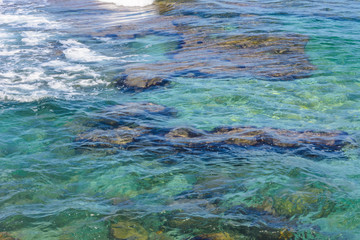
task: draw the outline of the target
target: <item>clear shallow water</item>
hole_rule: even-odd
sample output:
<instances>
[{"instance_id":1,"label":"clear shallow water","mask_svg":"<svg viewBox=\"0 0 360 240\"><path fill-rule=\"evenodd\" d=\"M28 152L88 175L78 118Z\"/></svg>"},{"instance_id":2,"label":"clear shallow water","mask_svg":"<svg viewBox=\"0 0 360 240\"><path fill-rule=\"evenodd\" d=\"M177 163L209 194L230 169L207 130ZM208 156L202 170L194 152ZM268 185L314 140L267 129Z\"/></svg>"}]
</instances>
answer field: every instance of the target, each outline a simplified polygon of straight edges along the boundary
<instances>
[{"instance_id":1,"label":"clear shallow water","mask_svg":"<svg viewBox=\"0 0 360 240\"><path fill-rule=\"evenodd\" d=\"M360 1L330 1L322 2L300 1L191 1L180 3L164 12L155 6L138 9L117 7L92 1L5 1L0 7L0 149L0 232L5 231L21 239L111 239L111 223L131 220L146 229L151 239L183 239L206 233L227 231L234 239L261 238L260 229L289 229L297 239L359 239L360 233L359 133L360 93L358 52L360 48ZM174 77L168 86L142 92L122 92L112 86L113 78L124 70L128 64L162 61L178 48L179 35L168 23L164 16L184 20L189 25L228 35L259 33L275 34L294 33L306 35L309 39L305 51L315 69L310 77L293 81L267 81L256 76L242 75L236 78L212 77L198 78L182 76ZM112 149L79 149L75 139L78 134L92 129L88 122L109 107L128 102L150 102L175 108L178 113L176 117L148 119L147 124L160 127L189 126L206 130L222 125L267 127L301 130L340 130L348 132L355 143L339 152L320 160L295 154L291 151L280 152L261 148L237 148L220 151L182 152L174 153L165 147L149 146L136 150ZM141 35L152 27L158 30L146 36Z\"/></svg>"}]
</instances>

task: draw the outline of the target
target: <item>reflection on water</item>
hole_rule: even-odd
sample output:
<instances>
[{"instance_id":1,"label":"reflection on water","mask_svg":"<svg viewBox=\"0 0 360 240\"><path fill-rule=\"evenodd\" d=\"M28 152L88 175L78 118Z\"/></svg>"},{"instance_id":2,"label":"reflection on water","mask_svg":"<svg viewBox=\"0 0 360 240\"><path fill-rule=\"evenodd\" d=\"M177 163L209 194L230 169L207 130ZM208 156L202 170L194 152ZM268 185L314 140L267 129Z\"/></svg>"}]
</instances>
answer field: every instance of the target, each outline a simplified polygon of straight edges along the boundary
<instances>
[{"instance_id":1,"label":"reflection on water","mask_svg":"<svg viewBox=\"0 0 360 240\"><path fill-rule=\"evenodd\" d=\"M0 239L139 239L143 240L198 239L358 239L360 235L359 214L359 86L359 16L360 6L356 0L316 2L305 0L300 1L160 0L149 6L134 8L93 0L52 0L42 1L5 0L0 10L0 119Z\"/></svg>"}]
</instances>

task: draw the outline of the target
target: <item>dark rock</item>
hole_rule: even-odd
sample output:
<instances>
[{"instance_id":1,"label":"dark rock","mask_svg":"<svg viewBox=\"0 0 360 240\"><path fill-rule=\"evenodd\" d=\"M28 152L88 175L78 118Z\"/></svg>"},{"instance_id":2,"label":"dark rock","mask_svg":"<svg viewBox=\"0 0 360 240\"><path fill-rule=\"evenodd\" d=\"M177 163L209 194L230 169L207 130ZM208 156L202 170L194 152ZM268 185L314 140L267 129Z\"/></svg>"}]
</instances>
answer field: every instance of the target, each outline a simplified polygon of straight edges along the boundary
<instances>
[{"instance_id":1,"label":"dark rock","mask_svg":"<svg viewBox=\"0 0 360 240\"><path fill-rule=\"evenodd\" d=\"M285 148L292 148L309 145L323 149L327 149L338 150L348 143L347 138L348 137L347 133L339 131L324 131L320 132L310 131L301 131L285 130L269 128L241 127L221 127L213 130L212 133L223 137L225 142L229 144L240 145L267 145Z\"/></svg>"},{"instance_id":2,"label":"dark rock","mask_svg":"<svg viewBox=\"0 0 360 240\"><path fill-rule=\"evenodd\" d=\"M173 129L159 128L142 125L136 123L138 117L153 117L152 114L168 114L170 110L160 105L154 105L147 103L142 104L134 104L134 108L130 108L132 104L115 106L112 111L107 112L99 121L107 126L116 127L113 129L98 129L85 133L79 134L76 140L88 146L108 147L115 146L123 146L130 143L138 142L137 147L155 146L162 147L174 147L180 151L188 151L192 149L207 150L220 150L231 146L246 147L268 146L283 149L299 149L299 153L310 151L316 158L319 153L315 151L326 151L323 153L339 150L346 145L351 143L346 133L339 131L329 131L325 132L284 130L269 128L243 127L218 127L211 131L204 131L191 128L182 127Z\"/></svg>"},{"instance_id":3,"label":"dark rock","mask_svg":"<svg viewBox=\"0 0 360 240\"><path fill-rule=\"evenodd\" d=\"M282 148L298 148L306 146L314 147L318 149L331 150L339 150L348 143L347 135L345 132L337 131L320 132L310 131L297 131L268 128L242 127L219 127L209 132L201 131L190 128L180 128L171 130L168 134L165 135L166 140L175 143L180 143L187 147L204 147L233 145L245 147L248 146L259 146L264 145Z\"/></svg>"},{"instance_id":4,"label":"dark rock","mask_svg":"<svg viewBox=\"0 0 360 240\"><path fill-rule=\"evenodd\" d=\"M81 143L82 146L93 147L122 147L130 143L134 142L136 138L149 132L149 129L142 127L131 128L129 127L124 126L113 129L107 130L102 130L98 129L88 132L77 135L76 141Z\"/></svg>"},{"instance_id":5,"label":"dark rock","mask_svg":"<svg viewBox=\"0 0 360 240\"><path fill-rule=\"evenodd\" d=\"M170 82L169 81L161 77L155 75L143 73L142 72L138 72L128 75L122 75L118 77L115 79L116 83L116 85L118 88L130 91L139 91L147 89L153 87L158 86L162 86L166 85Z\"/></svg>"},{"instance_id":6,"label":"dark rock","mask_svg":"<svg viewBox=\"0 0 360 240\"><path fill-rule=\"evenodd\" d=\"M170 132L165 135L165 137L172 139L188 139L201 137L205 135L206 133L196 129L183 127L179 127L181 128L176 128L171 130Z\"/></svg>"}]
</instances>

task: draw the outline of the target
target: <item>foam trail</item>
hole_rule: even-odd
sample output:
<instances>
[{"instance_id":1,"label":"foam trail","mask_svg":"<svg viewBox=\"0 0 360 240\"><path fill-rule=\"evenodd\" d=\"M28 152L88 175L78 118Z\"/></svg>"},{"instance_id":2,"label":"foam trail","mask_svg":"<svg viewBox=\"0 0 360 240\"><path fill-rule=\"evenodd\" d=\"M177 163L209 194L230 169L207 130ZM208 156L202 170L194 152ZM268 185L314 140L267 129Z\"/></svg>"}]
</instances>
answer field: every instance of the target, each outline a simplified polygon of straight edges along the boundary
<instances>
[{"instance_id":1,"label":"foam trail","mask_svg":"<svg viewBox=\"0 0 360 240\"><path fill-rule=\"evenodd\" d=\"M138 6L138 7L142 7L153 4L154 2L154 0L100 0L98 1L109 3L113 3L117 5L133 7Z\"/></svg>"}]
</instances>

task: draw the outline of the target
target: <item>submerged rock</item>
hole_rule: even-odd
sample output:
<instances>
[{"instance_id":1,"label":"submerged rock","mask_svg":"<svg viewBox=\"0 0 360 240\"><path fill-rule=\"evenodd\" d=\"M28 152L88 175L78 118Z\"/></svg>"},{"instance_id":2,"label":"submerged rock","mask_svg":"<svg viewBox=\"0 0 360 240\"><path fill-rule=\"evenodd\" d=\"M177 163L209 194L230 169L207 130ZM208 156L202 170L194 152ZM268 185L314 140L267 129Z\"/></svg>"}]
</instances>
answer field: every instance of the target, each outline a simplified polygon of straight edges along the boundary
<instances>
[{"instance_id":1,"label":"submerged rock","mask_svg":"<svg viewBox=\"0 0 360 240\"><path fill-rule=\"evenodd\" d=\"M5 232L0 232L0 240L18 240L16 238L12 237L9 233Z\"/></svg>"},{"instance_id":2,"label":"submerged rock","mask_svg":"<svg viewBox=\"0 0 360 240\"><path fill-rule=\"evenodd\" d=\"M162 105L155 104L150 102L130 102L123 104L114 106L107 109L106 108L106 113L114 114L118 116L122 116L126 115L127 116L131 115L132 116L136 116L149 114L153 114L172 115L176 113L177 112L173 109Z\"/></svg>"},{"instance_id":3,"label":"submerged rock","mask_svg":"<svg viewBox=\"0 0 360 240\"><path fill-rule=\"evenodd\" d=\"M311 131L297 131L268 128L242 127L220 127L208 132L204 132L190 128L174 129L164 136L167 140L173 143L180 143L189 147L202 147L221 146L232 145L245 147L248 146L258 146L265 145L283 148L298 148L307 146L311 146L319 149L332 150L338 150L347 144L347 134L340 131L317 132Z\"/></svg>"},{"instance_id":4,"label":"submerged rock","mask_svg":"<svg viewBox=\"0 0 360 240\"><path fill-rule=\"evenodd\" d=\"M141 72L137 72L129 75L120 75L122 76L116 78L115 80L116 82L116 86L121 89L132 91L139 91L151 88L152 87L159 86L163 86L168 85L169 81L159 76L154 75L152 74L148 74Z\"/></svg>"},{"instance_id":5,"label":"submerged rock","mask_svg":"<svg viewBox=\"0 0 360 240\"><path fill-rule=\"evenodd\" d=\"M162 86L167 84L169 79L176 76L199 77L205 76L222 77L256 76L263 79L270 80L292 80L300 78L308 77L315 68L310 62L305 53L305 47L308 41L306 36L296 34L288 35L240 35L229 37L213 37L211 32L195 28L178 33L182 36L182 43L179 49L173 51L171 59L156 63L140 63L128 65L123 76L117 79L117 86L128 89L135 90L143 90L153 86Z\"/></svg>"},{"instance_id":6,"label":"submerged rock","mask_svg":"<svg viewBox=\"0 0 360 240\"><path fill-rule=\"evenodd\" d=\"M270 128L242 127L218 127L211 131L204 131L192 128L180 127L182 128L169 129L157 127L144 126L137 124L136 116L142 115L142 118L148 114L156 114L167 113L168 110L159 105L149 105L145 104L136 110L130 111L130 115L135 117L122 119L122 114L126 112L127 107L119 106L120 111L109 112L106 116L99 120L101 123L115 128L109 129L97 129L87 132L78 135L76 141L81 142L83 146L102 147L122 147L125 145L136 142L137 148L153 146L173 147L180 151L187 151L191 149L208 150L219 150L230 146L247 147L255 147L264 146L275 147L281 149L295 149L302 150L306 154L309 150L315 157L317 155L316 151L322 151L327 152L340 150L341 148L350 143L348 136L345 132L337 131L324 131L320 132L312 131L303 131L285 130Z\"/></svg>"},{"instance_id":7,"label":"submerged rock","mask_svg":"<svg viewBox=\"0 0 360 240\"><path fill-rule=\"evenodd\" d=\"M117 127L124 125L133 125L142 120L155 118L162 117L173 117L178 113L175 109L152 103L148 102L129 102L123 104L117 105L104 109L101 113L97 114L97 118L95 122L103 124L107 126Z\"/></svg>"},{"instance_id":8,"label":"submerged rock","mask_svg":"<svg viewBox=\"0 0 360 240\"><path fill-rule=\"evenodd\" d=\"M166 219L165 227L169 229L179 229L183 232L194 236L186 239L188 240L223 240L246 239L271 240L280 240L278 239L287 240L292 239L294 235L286 226L288 222L280 220L272 216L271 218L275 220L274 226L268 226L267 218L266 222L262 221L263 214L259 212L249 210L245 213L239 213L235 216L231 215L226 212L221 214L222 217L215 217L213 214L212 217L206 217L194 216L192 212L188 214L182 213L174 213ZM210 233L220 229L224 232ZM206 233L204 234L195 234L199 232Z\"/></svg>"},{"instance_id":9,"label":"submerged rock","mask_svg":"<svg viewBox=\"0 0 360 240\"><path fill-rule=\"evenodd\" d=\"M166 134L165 137L172 139L188 139L200 137L204 136L206 133L196 129L183 127L179 127L181 128L177 128L173 129Z\"/></svg>"},{"instance_id":10,"label":"submerged rock","mask_svg":"<svg viewBox=\"0 0 360 240\"><path fill-rule=\"evenodd\" d=\"M308 40L307 37L298 34L288 35L240 35L229 37L213 37L208 34L200 33L192 34L184 33L184 42L181 49L175 53L174 58L178 61L182 60L194 63L200 62L205 63L206 67L193 69L206 74L235 77L244 73L256 76L270 80L292 80L309 76L314 67L310 62L305 54L305 47Z\"/></svg>"},{"instance_id":11,"label":"submerged rock","mask_svg":"<svg viewBox=\"0 0 360 240\"><path fill-rule=\"evenodd\" d=\"M124 126L113 129L107 130L98 129L85 133L79 134L76 141L81 143L82 146L93 147L122 147L126 145L135 141L137 137L141 136L149 132L149 130L143 127L137 127L133 128Z\"/></svg>"},{"instance_id":12,"label":"submerged rock","mask_svg":"<svg viewBox=\"0 0 360 240\"><path fill-rule=\"evenodd\" d=\"M266 197L263 202L258 208L270 213L275 216L284 216L288 218L292 218L300 216L305 216L311 214L311 218L320 218L327 217L331 213L335 206L335 203L332 199L332 193L329 189L310 187L312 186L307 186L306 188L300 191L288 191L284 190L278 192L272 196Z\"/></svg>"},{"instance_id":13,"label":"submerged rock","mask_svg":"<svg viewBox=\"0 0 360 240\"><path fill-rule=\"evenodd\" d=\"M163 86L169 83L172 77L182 76L193 77L211 76L216 77L225 77L254 76L266 80L293 80L310 76L315 68L311 63L305 52L305 47L308 41L308 37L300 34L244 34L231 36L221 28L197 27L192 26L199 18L192 16L178 15L180 16L160 16L142 24L146 26L156 26L155 30L151 28L134 34L134 38L142 37L149 35L177 36L177 40L172 39L171 44L178 42L164 53L169 58L155 63L138 63L126 65L122 75L115 79L117 87L128 90L141 91L156 86ZM172 8L177 6L172 3L166 3L165 6ZM164 4L159 1L159 6ZM139 25L138 29L144 27Z\"/></svg>"},{"instance_id":14,"label":"submerged rock","mask_svg":"<svg viewBox=\"0 0 360 240\"><path fill-rule=\"evenodd\" d=\"M228 233L224 232L223 233L219 233L203 234L192 238L189 240L234 240Z\"/></svg>"},{"instance_id":15,"label":"submerged rock","mask_svg":"<svg viewBox=\"0 0 360 240\"><path fill-rule=\"evenodd\" d=\"M298 131L267 128L243 127L221 127L213 130L212 133L223 138L225 143L243 146L244 145L266 145L284 148L294 148L309 145L322 149L340 150L347 142L347 133L340 131Z\"/></svg>"},{"instance_id":16,"label":"submerged rock","mask_svg":"<svg viewBox=\"0 0 360 240\"><path fill-rule=\"evenodd\" d=\"M142 226L137 223L129 221L121 221L115 224L111 224L111 234L115 239L120 240L148 240L148 233Z\"/></svg>"}]
</instances>

